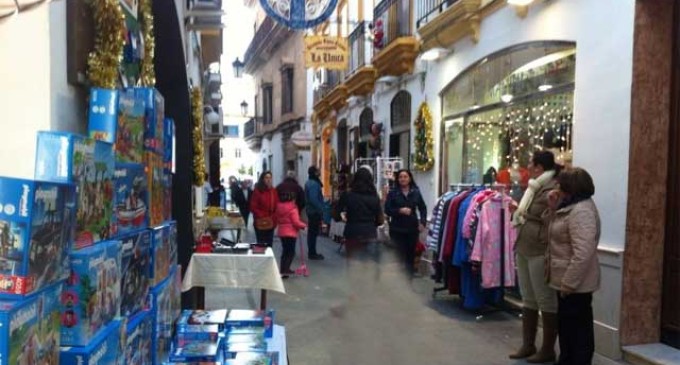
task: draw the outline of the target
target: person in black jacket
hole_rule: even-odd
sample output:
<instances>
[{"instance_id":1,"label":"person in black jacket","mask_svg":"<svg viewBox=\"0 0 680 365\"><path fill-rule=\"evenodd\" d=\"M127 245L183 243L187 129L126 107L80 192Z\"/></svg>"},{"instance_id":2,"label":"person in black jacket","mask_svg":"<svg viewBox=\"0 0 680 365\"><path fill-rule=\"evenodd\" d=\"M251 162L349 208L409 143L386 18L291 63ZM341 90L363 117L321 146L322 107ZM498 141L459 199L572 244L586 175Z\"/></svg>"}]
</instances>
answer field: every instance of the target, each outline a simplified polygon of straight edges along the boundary
<instances>
[{"instance_id":1,"label":"person in black jacket","mask_svg":"<svg viewBox=\"0 0 680 365\"><path fill-rule=\"evenodd\" d=\"M408 169L403 169L396 172L397 184L396 188L390 191L385 202L385 214L390 217L389 228L390 237L399 249L408 274L412 277L414 273L415 248L419 237L419 232L425 229L427 217L427 211L425 203L419 190L413 179L412 173Z\"/></svg>"},{"instance_id":2,"label":"person in black jacket","mask_svg":"<svg viewBox=\"0 0 680 365\"><path fill-rule=\"evenodd\" d=\"M355 250L364 246L377 238L377 227L385 223L380 201L373 180L372 173L366 168L362 167L357 170L350 185L350 190L343 193L340 197L337 208L346 223L344 231L345 245L347 252L347 257L350 258Z\"/></svg>"}]
</instances>

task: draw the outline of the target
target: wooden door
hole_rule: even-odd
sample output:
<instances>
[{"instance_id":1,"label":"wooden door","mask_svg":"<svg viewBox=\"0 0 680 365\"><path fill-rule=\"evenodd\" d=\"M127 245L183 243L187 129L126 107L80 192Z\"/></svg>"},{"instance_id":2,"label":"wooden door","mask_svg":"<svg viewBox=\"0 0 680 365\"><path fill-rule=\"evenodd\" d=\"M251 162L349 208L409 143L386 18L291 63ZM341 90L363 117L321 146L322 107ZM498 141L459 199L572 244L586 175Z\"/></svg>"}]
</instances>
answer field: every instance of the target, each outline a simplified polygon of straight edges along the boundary
<instances>
[{"instance_id":1,"label":"wooden door","mask_svg":"<svg viewBox=\"0 0 680 365\"><path fill-rule=\"evenodd\" d=\"M674 33L674 42L671 113L671 127L669 153L670 151L669 164L668 207L666 239L664 253L663 297L662 302L661 335L662 342L680 349L680 5L675 5Z\"/></svg>"}]
</instances>

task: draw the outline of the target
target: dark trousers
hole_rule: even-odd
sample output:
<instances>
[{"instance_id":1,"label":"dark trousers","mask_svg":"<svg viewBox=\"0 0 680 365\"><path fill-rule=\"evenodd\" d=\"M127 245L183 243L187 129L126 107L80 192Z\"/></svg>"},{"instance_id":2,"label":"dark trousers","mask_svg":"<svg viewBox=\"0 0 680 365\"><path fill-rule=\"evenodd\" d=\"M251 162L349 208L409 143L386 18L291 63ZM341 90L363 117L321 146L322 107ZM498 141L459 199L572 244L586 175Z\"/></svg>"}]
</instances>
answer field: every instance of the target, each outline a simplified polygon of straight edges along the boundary
<instances>
[{"instance_id":1,"label":"dark trousers","mask_svg":"<svg viewBox=\"0 0 680 365\"><path fill-rule=\"evenodd\" d=\"M415 271L414 260L415 262L415 249L419 236L418 232L398 232L390 231L390 238L398 248L402 261L405 266L406 271L408 275L412 276Z\"/></svg>"},{"instance_id":2,"label":"dark trousers","mask_svg":"<svg viewBox=\"0 0 680 365\"><path fill-rule=\"evenodd\" d=\"M268 230L261 230L255 229L257 243L260 244L265 244L270 247L273 245L274 229Z\"/></svg>"},{"instance_id":3,"label":"dark trousers","mask_svg":"<svg viewBox=\"0 0 680 365\"><path fill-rule=\"evenodd\" d=\"M558 329L560 350L559 365L590 365L593 357L594 349L594 331L592 303L592 293L576 293L568 295L563 298L558 294Z\"/></svg>"},{"instance_id":4,"label":"dark trousers","mask_svg":"<svg viewBox=\"0 0 680 365\"><path fill-rule=\"evenodd\" d=\"M317 243L317 236L318 238L322 218L321 214L308 214L308 234L307 238L308 254L312 256L318 254L316 249Z\"/></svg>"},{"instance_id":5,"label":"dark trousers","mask_svg":"<svg viewBox=\"0 0 680 365\"><path fill-rule=\"evenodd\" d=\"M290 271L290 267L294 258L295 254L295 247L297 239L293 237L280 237L282 244L281 264L280 271L283 273L287 271Z\"/></svg>"}]
</instances>

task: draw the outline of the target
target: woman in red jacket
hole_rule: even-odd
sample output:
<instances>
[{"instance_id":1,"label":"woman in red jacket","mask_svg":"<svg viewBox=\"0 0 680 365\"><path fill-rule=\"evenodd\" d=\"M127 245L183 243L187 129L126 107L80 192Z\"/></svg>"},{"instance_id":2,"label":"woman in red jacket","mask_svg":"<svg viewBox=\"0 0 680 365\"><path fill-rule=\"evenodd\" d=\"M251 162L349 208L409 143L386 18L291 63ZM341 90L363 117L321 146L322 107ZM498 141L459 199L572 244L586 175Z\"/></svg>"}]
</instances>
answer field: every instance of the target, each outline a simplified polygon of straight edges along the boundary
<instances>
[{"instance_id":1,"label":"woman in red jacket","mask_svg":"<svg viewBox=\"0 0 680 365\"><path fill-rule=\"evenodd\" d=\"M278 195L276 190L272 185L272 176L271 172L267 171L261 174L255 187L250 204L250 210L254 217L254 224L256 235L257 243L261 244L265 244L270 247L273 245L274 230L276 226L276 219L275 214L278 201Z\"/></svg>"}]
</instances>

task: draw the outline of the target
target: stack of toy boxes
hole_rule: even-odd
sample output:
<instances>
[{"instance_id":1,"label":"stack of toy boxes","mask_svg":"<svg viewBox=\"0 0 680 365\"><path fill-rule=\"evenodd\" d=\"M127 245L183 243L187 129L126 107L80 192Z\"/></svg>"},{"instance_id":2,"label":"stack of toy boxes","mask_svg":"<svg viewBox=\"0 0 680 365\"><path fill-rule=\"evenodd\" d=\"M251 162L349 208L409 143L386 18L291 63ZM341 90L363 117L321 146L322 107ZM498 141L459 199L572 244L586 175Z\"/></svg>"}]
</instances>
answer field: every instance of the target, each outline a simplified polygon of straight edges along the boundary
<instances>
[{"instance_id":1,"label":"stack of toy boxes","mask_svg":"<svg viewBox=\"0 0 680 365\"><path fill-rule=\"evenodd\" d=\"M132 232L147 228L148 224L148 195L146 174L144 165L132 163L116 163L115 174L114 208L112 217L111 232L113 236L122 236Z\"/></svg>"},{"instance_id":2,"label":"stack of toy boxes","mask_svg":"<svg viewBox=\"0 0 680 365\"><path fill-rule=\"evenodd\" d=\"M145 122L144 145L147 152L145 157L146 161L149 197L150 225L154 227L160 224L164 221L164 200L167 181L164 176L164 124L164 100L162 96L156 89L150 88L141 88L140 93L144 96L146 105Z\"/></svg>"},{"instance_id":3,"label":"stack of toy boxes","mask_svg":"<svg viewBox=\"0 0 680 365\"><path fill-rule=\"evenodd\" d=\"M153 341L152 364L156 364L160 365L167 361L171 346L174 322L178 317L181 310L181 279L181 270L179 266L174 266L171 271L170 275L162 282L151 290L151 306L153 321Z\"/></svg>"},{"instance_id":4,"label":"stack of toy boxes","mask_svg":"<svg viewBox=\"0 0 680 365\"><path fill-rule=\"evenodd\" d=\"M151 364L152 354L153 317L150 311L144 310L129 319L127 325L127 331L125 337L125 364Z\"/></svg>"},{"instance_id":5,"label":"stack of toy boxes","mask_svg":"<svg viewBox=\"0 0 680 365\"><path fill-rule=\"evenodd\" d=\"M62 289L62 282L51 285L36 293L19 300L0 300L0 364L59 364L60 328L60 307L59 300Z\"/></svg>"},{"instance_id":6,"label":"stack of toy boxes","mask_svg":"<svg viewBox=\"0 0 680 365\"><path fill-rule=\"evenodd\" d=\"M168 277L172 268L173 268L177 261L176 223L174 221L167 222L157 227L151 229L152 239L151 252L152 260L150 273L151 281L151 285L158 285Z\"/></svg>"},{"instance_id":7,"label":"stack of toy boxes","mask_svg":"<svg viewBox=\"0 0 680 365\"><path fill-rule=\"evenodd\" d=\"M125 338L125 323L118 319L114 321L102 331L92 339L88 345L84 347L62 347L60 355L60 364L66 364L109 365L124 365L128 364L124 360L124 350L121 338Z\"/></svg>"}]
</instances>

